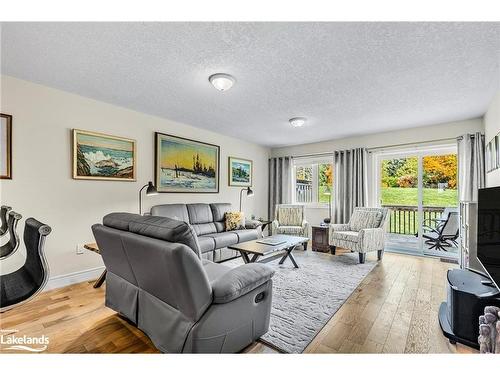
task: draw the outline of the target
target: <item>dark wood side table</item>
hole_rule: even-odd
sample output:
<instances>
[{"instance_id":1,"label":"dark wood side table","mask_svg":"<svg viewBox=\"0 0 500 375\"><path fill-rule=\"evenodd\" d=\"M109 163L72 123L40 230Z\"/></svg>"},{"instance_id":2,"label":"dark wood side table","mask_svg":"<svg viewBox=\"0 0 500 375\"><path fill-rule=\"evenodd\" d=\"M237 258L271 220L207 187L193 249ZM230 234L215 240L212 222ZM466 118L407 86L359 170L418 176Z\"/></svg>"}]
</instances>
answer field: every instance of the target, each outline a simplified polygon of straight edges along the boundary
<instances>
[{"instance_id":1,"label":"dark wood side table","mask_svg":"<svg viewBox=\"0 0 500 375\"><path fill-rule=\"evenodd\" d=\"M312 225L312 250L314 251L328 253L326 252L330 252L329 239L329 227L320 225Z\"/></svg>"},{"instance_id":2,"label":"dark wood side table","mask_svg":"<svg viewBox=\"0 0 500 375\"><path fill-rule=\"evenodd\" d=\"M94 284L93 288L99 288L104 283L106 276L107 270L105 269L98 279L96 281ZM93 252L100 254L100 251L98 247L97 243L87 243L89 244L84 244L84 248Z\"/></svg>"}]
</instances>

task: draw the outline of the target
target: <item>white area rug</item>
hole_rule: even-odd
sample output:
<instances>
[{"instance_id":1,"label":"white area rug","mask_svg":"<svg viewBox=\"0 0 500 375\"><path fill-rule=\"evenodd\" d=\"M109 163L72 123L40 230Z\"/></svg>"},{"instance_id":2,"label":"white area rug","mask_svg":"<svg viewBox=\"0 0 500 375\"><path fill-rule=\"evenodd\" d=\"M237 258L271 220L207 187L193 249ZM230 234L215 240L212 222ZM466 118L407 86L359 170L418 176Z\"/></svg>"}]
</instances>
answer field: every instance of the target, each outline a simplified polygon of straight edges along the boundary
<instances>
[{"instance_id":1,"label":"white area rug","mask_svg":"<svg viewBox=\"0 0 500 375\"><path fill-rule=\"evenodd\" d=\"M293 253L300 268L295 269L288 258L282 266L278 264L279 258L272 261L265 263L276 271L273 277L273 298L269 331L260 339L286 353L301 353L336 312L376 264L375 258L367 260L365 264L359 264L358 253L350 253L334 256L310 251L304 252L296 249ZM240 258L223 264L233 267L244 263Z\"/></svg>"}]
</instances>

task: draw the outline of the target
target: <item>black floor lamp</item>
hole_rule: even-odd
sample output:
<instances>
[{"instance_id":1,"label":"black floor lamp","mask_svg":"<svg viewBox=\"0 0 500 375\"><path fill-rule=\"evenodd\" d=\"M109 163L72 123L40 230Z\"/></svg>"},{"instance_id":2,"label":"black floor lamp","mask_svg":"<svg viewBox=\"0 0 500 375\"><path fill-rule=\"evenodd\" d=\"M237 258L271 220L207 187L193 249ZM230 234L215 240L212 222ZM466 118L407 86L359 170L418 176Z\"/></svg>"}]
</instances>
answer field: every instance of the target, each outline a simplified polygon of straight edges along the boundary
<instances>
[{"instance_id":1,"label":"black floor lamp","mask_svg":"<svg viewBox=\"0 0 500 375\"><path fill-rule=\"evenodd\" d=\"M147 186L146 195L146 196L150 196L158 194L158 192L156 188L150 180L148 183L149 184L144 185L139 191L139 214L142 215L142 192Z\"/></svg>"},{"instance_id":2,"label":"black floor lamp","mask_svg":"<svg viewBox=\"0 0 500 375\"><path fill-rule=\"evenodd\" d=\"M250 187L244 188L240 191L240 202L239 209L241 213L242 207L242 194L245 190L246 192L247 197L250 197L254 195L254 194L253 190Z\"/></svg>"}]
</instances>

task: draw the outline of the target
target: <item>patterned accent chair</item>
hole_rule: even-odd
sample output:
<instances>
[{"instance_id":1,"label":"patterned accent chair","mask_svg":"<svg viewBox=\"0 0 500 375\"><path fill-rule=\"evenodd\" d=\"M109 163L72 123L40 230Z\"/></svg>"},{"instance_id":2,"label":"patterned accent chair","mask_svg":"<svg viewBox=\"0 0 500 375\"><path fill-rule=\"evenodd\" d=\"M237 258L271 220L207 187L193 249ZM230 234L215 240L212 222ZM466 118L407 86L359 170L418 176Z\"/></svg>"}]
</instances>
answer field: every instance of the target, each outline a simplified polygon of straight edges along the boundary
<instances>
[{"instance_id":1,"label":"patterned accent chair","mask_svg":"<svg viewBox=\"0 0 500 375\"><path fill-rule=\"evenodd\" d=\"M309 238L309 225L305 217L305 209L303 205L285 204L278 204L275 209L275 218L272 224L272 235L280 234L300 236ZM305 243L304 250L307 250L307 243Z\"/></svg>"},{"instance_id":2,"label":"patterned accent chair","mask_svg":"<svg viewBox=\"0 0 500 375\"><path fill-rule=\"evenodd\" d=\"M337 246L359 253L359 263L365 263L366 255L367 252L378 251L378 260L382 260L385 243L385 228L388 216L388 208L374 208L356 207L348 223L346 224L330 224L329 229L329 242L332 254L334 254Z\"/></svg>"}]
</instances>

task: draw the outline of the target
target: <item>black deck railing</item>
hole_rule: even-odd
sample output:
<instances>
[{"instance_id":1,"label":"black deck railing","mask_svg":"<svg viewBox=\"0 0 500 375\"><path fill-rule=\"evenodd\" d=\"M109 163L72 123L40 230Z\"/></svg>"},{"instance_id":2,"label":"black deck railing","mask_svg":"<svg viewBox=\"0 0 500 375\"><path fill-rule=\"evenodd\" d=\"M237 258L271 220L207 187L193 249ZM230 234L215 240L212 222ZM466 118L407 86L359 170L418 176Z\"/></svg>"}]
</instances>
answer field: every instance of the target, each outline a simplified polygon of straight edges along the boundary
<instances>
[{"instance_id":1,"label":"black deck railing","mask_svg":"<svg viewBox=\"0 0 500 375\"><path fill-rule=\"evenodd\" d=\"M387 230L389 233L414 235L418 232L419 226L419 215L417 206L393 205L382 205L382 207L388 208L390 213L388 226ZM436 219L441 217L445 207L424 206L422 214L423 214L424 224L433 227L436 223L431 219Z\"/></svg>"}]
</instances>

